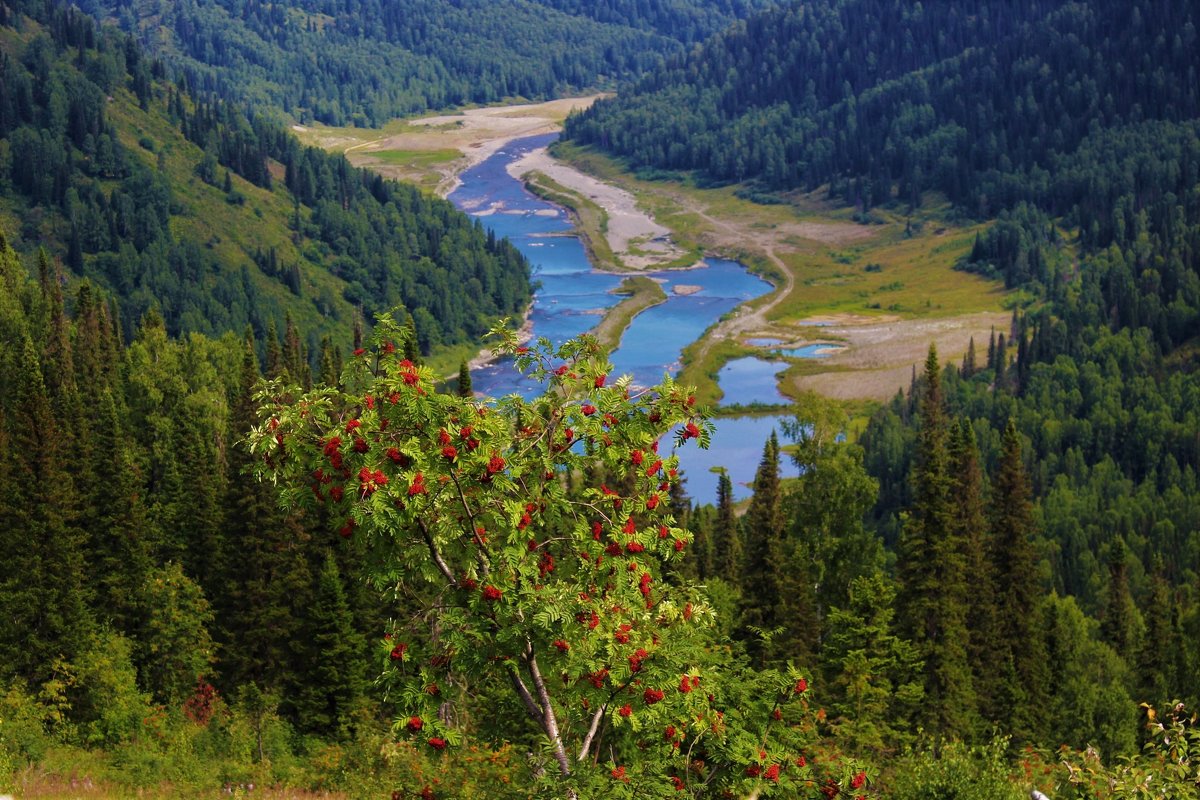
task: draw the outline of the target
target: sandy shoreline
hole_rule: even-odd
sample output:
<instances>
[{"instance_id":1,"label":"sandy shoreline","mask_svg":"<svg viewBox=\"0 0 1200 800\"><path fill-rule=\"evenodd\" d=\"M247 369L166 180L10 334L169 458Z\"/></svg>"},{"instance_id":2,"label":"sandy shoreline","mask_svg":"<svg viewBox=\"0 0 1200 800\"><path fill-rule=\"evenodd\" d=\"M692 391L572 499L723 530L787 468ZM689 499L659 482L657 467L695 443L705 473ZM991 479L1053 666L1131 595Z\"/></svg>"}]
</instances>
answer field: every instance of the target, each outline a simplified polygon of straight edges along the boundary
<instances>
[{"instance_id":1,"label":"sandy shoreline","mask_svg":"<svg viewBox=\"0 0 1200 800\"><path fill-rule=\"evenodd\" d=\"M602 233L614 255L627 269L648 270L678 260L687 253L672 242L670 230L657 222L646 212L638 208L636 198L624 189L601 181L553 158L545 148L539 148L510 164L507 169L510 175L519 179L532 172L541 173L560 185L594 203L607 214L607 226Z\"/></svg>"},{"instance_id":2,"label":"sandy shoreline","mask_svg":"<svg viewBox=\"0 0 1200 800\"><path fill-rule=\"evenodd\" d=\"M445 198L460 185L459 174L483 161L515 139L561 131L563 119L572 111L586 109L603 94L583 97L567 98L542 103L474 108L459 113L438 115L404 121L401 132L344 147L343 151L355 165L367 166L389 177L429 184L436 180L436 193ZM418 154L443 152L455 149L462 155L458 158L415 166L396 165L373 156L389 151L399 151ZM337 147L338 141L327 143Z\"/></svg>"}]
</instances>

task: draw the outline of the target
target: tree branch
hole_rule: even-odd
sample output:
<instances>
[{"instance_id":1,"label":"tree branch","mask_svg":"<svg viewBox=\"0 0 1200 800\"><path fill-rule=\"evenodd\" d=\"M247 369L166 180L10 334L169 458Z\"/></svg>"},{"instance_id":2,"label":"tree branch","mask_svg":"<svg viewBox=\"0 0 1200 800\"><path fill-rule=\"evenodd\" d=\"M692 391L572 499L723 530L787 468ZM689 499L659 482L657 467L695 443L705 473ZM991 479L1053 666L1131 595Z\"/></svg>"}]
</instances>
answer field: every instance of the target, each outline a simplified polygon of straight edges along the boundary
<instances>
[{"instance_id":1,"label":"tree branch","mask_svg":"<svg viewBox=\"0 0 1200 800\"><path fill-rule=\"evenodd\" d=\"M602 704L593 715L589 729L581 747L577 760L581 762L586 758L591 747L595 736L599 728L604 712L607 708L607 704Z\"/></svg>"},{"instance_id":2,"label":"tree branch","mask_svg":"<svg viewBox=\"0 0 1200 800\"><path fill-rule=\"evenodd\" d=\"M435 563L438 568L453 586L458 587L458 582L449 566L438 551L431 535L423 520L418 519L417 524L428 547Z\"/></svg>"},{"instance_id":3,"label":"tree branch","mask_svg":"<svg viewBox=\"0 0 1200 800\"><path fill-rule=\"evenodd\" d=\"M532 719L540 725L544 725L544 716L522 679L515 664L510 668L510 677L517 693L519 695Z\"/></svg>"}]
</instances>

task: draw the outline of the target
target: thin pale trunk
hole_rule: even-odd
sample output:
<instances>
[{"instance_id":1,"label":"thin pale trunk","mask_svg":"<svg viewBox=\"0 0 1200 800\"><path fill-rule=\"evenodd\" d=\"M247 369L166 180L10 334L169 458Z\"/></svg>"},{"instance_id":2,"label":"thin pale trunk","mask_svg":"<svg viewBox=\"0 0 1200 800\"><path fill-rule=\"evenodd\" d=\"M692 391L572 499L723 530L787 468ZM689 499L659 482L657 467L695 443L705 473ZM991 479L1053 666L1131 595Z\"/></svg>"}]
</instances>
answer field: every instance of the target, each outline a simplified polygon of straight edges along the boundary
<instances>
[{"instance_id":1,"label":"thin pale trunk","mask_svg":"<svg viewBox=\"0 0 1200 800\"><path fill-rule=\"evenodd\" d=\"M598 708L594 714L587 734L581 747L577 760L582 762L587 756L597 733L607 705L603 704Z\"/></svg>"},{"instance_id":2,"label":"thin pale trunk","mask_svg":"<svg viewBox=\"0 0 1200 800\"><path fill-rule=\"evenodd\" d=\"M559 764L561 774L565 777L570 776L571 772L570 761L560 734L556 717L545 682L540 672L536 658L530 648L526 656L526 661L529 668L543 713L543 727L552 744L556 759Z\"/></svg>"}]
</instances>

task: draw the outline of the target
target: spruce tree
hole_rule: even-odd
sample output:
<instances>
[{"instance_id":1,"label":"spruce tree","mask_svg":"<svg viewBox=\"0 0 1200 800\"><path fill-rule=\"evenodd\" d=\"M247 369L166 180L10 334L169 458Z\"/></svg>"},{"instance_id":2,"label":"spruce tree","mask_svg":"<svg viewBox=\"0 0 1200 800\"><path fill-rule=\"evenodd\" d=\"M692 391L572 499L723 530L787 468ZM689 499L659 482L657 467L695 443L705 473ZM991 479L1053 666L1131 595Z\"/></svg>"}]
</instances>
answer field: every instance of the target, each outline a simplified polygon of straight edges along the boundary
<instances>
[{"instance_id":1,"label":"spruce tree","mask_svg":"<svg viewBox=\"0 0 1200 800\"><path fill-rule=\"evenodd\" d=\"M742 598L741 621L748 651L761 664L766 664L771 647L764 648L760 639L750 628L768 631L775 627L777 621L775 612L780 596L780 582L783 566L780 562L782 557L784 521L779 473L779 443L773 431L764 448L763 455L755 476L754 492L742 524L744 533L745 555L740 585Z\"/></svg>"},{"instance_id":2,"label":"spruce tree","mask_svg":"<svg viewBox=\"0 0 1200 800\"><path fill-rule=\"evenodd\" d=\"M92 626L89 604L91 592L85 567L86 533L78 526L73 483L66 456L67 451L43 381L37 350L30 338L25 337L13 381L12 405L4 415L6 430L0 453L4 466L0 470L0 550L6 557L0 560L0 662L5 673L37 683L48 679L56 657L72 658Z\"/></svg>"},{"instance_id":3,"label":"spruce tree","mask_svg":"<svg viewBox=\"0 0 1200 800\"><path fill-rule=\"evenodd\" d=\"M996 579L998 649L992 668L1003 675L998 687L997 708L1008 711L1002 727L1018 742L1038 742L1046 728L1043 711L1049 695L1046 642L1039 624L1043 594L1038 578L1037 560L1033 540L1035 534L1029 485L1022 458L1022 446L1014 421L1010 417L1004 435L1001 457L992 482L991 524L993 569Z\"/></svg>"},{"instance_id":4,"label":"spruce tree","mask_svg":"<svg viewBox=\"0 0 1200 800\"><path fill-rule=\"evenodd\" d=\"M352 615L336 560L329 551L318 576L313 600L307 611L306 634L300 648L306 668L304 678L297 689L295 711L302 727L313 732L342 739L349 735L352 714L362 699L366 673L363 638L354 628Z\"/></svg>"},{"instance_id":5,"label":"spruce tree","mask_svg":"<svg viewBox=\"0 0 1200 800\"><path fill-rule=\"evenodd\" d=\"M1131 555L1123 538L1119 536L1110 545L1107 561L1109 576L1101 622L1101 636L1125 661L1127 665L1135 665L1142 623L1130 590L1128 561Z\"/></svg>"},{"instance_id":6,"label":"spruce tree","mask_svg":"<svg viewBox=\"0 0 1200 800\"><path fill-rule=\"evenodd\" d=\"M1177 609L1165 571L1162 557L1158 556L1155 561L1149 600L1145 610L1145 632L1136 663L1138 690L1138 700L1157 706L1179 697L1183 688L1176 672L1181 646Z\"/></svg>"},{"instance_id":7,"label":"spruce tree","mask_svg":"<svg viewBox=\"0 0 1200 800\"><path fill-rule=\"evenodd\" d=\"M1005 335L1002 331L998 337L995 354L994 370L995 370L994 386L997 391L1005 387L1008 379L1007 371L1008 361L1006 339Z\"/></svg>"},{"instance_id":8,"label":"spruce tree","mask_svg":"<svg viewBox=\"0 0 1200 800\"><path fill-rule=\"evenodd\" d=\"M901 585L897 606L907 632L925 665L925 703L922 720L929 730L948 736L965 736L974 726L973 711L976 704L968 661L969 638L966 625L968 587L963 552L954 519L948 435L936 349L931 345L925 368L917 455L911 474L915 502L900 534L897 570Z\"/></svg>"},{"instance_id":9,"label":"spruce tree","mask_svg":"<svg viewBox=\"0 0 1200 800\"><path fill-rule=\"evenodd\" d=\"M330 337L326 336L321 341L319 368L317 379L320 384L325 386L334 387L338 385L340 380L340 371L336 359L336 348Z\"/></svg>"},{"instance_id":10,"label":"spruce tree","mask_svg":"<svg viewBox=\"0 0 1200 800\"><path fill-rule=\"evenodd\" d=\"M303 612L312 584L307 553L310 537L295 517L279 511L271 487L250 477L251 456L239 444L229 448L225 531L226 565L229 572L212 598L217 617L217 630L222 648L221 668L228 689L254 684L267 689L282 689L293 674L294 647L302 632ZM230 414L230 436L240 443L254 424L256 410L253 395L259 376L253 341L248 338L244 345L239 391Z\"/></svg>"},{"instance_id":11,"label":"spruce tree","mask_svg":"<svg viewBox=\"0 0 1200 800\"><path fill-rule=\"evenodd\" d=\"M714 530L715 569L717 576L721 577L734 586L740 585L742 568L743 552L742 542L737 519L734 514L732 483L726 471L721 469L718 480L717 495L717 514Z\"/></svg>"},{"instance_id":12,"label":"spruce tree","mask_svg":"<svg viewBox=\"0 0 1200 800\"><path fill-rule=\"evenodd\" d=\"M149 532L151 525L143 499L144 490L127 434L111 392L103 391L100 396L97 411L97 439L94 455L93 472L102 477L96 484L89 502L91 512L86 522L90 533L90 560L95 565L98 615L126 636L135 636L141 624L143 608L142 590L153 564L151 545L161 537Z\"/></svg>"},{"instance_id":13,"label":"spruce tree","mask_svg":"<svg viewBox=\"0 0 1200 800\"><path fill-rule=\"evenodd\" d=\"M964 548L964 562L971 590L968 597L967 624L970 636L968 655L980 711L984 720L998 720L999 711L995 707L998 676L995 669L996 654L1000 648L998 641L996 598L997 582L991 558L990 531L986 515L983 475L973 429L965 417L952 429L951 454L953 466L956 534Z\"/></svg>"},{"instance_id":14,"label":"spruce tree","mask_svg":"<svg viewBox=\"0 0 1200 800\"><path fill-rule=\"evenodd\" d=\"M457 392L459 396L468 398L473 396L472 382L469 368L466 361L461 361L459 369L457 385Z\"/></svg>"},{"instance_id":15,"label":"spruce tree","mask_svg":"<svg viewBox=\"0 0 1200 800\"><path fill-rule=\"evenodd\" d=\"M922 664L912 643L897 634L894 607L895 587L882 573L855 578L848 589L848 601L845 608L832 607L826 620L821 659L825 688L823 702L828 704L830 723L837 738L856 750L882 752L901 743L923 699Z\"/></svg>"},{"instance_id":16,"label":"spruce tree","mask_svg":"<svg viewBox=\"0 0 1200 800\"><path fill-rule=\"evenodd\" d=\"M965 354L961 370L961 375L963 379L969 379L974 375L977 369L975 345L973 335L969 341L967 353Z\"/></svg>"},{"instance_id":17,"label":"spruce tree","mask_svg":"<svg viewBox=\"0 0 1200 800\"><path fill-rule=\"evenodd\" d=\"M265 346L266 350L265 374L266 378L276 378L281 376L286 366L284 355L278 338L277 329L273 319L268 324Z\"/></svg>"}]
</instances>

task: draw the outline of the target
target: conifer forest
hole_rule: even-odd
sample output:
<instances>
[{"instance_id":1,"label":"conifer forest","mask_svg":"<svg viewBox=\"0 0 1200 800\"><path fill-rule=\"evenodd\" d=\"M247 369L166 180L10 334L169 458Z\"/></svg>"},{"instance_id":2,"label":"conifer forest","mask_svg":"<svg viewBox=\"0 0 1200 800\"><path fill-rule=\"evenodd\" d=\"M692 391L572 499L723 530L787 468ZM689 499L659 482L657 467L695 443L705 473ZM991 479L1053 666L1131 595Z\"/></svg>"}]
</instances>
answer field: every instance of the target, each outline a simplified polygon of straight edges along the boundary
<instances>
[{"instance_id":1,"label":"conifer forest","mask_svg":"<svg viewBox=\"0 0 1200 800\"><path fill-rule=\"evenodd\" d=\"M0 797L61 798L702 799L1095 800L1200 798L1200 5L1185 0L463 0L0 0ZM417 117L547 101L596 95L565 118L547 157L622 188L670 234L631 239L625 257L666 239L757 274L772 299L738 298L647 387L618 367L643 315L702 286L636 289L593 310L588 288L551 298L550 254L564 233L506 234L519 213L499 203L486 212L390 175L344 142L412 132ZM864 346L837 325L929 325L980 311L992 322L960 345L930 335L885 393L851 395L821 383L857 367L835 354ZM711 389L746 354L771 360L777 401L723 399ZM556 186L594 262L619 213ZM735 478L720 431L750 413L779 419ZM766 353L753 337L786 330L831 349L828 364ZM963 308L905 299L934 263L939 286L963 286ZM537 326L558 305L606 329L558 337ZM535 390L492 397L479 388L491 369L521 373ZM867 278L894 302L853 289ZM716 476L688 459L708 449Z\"/></svg>"}]
</instances>

